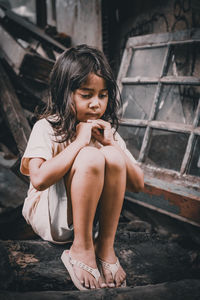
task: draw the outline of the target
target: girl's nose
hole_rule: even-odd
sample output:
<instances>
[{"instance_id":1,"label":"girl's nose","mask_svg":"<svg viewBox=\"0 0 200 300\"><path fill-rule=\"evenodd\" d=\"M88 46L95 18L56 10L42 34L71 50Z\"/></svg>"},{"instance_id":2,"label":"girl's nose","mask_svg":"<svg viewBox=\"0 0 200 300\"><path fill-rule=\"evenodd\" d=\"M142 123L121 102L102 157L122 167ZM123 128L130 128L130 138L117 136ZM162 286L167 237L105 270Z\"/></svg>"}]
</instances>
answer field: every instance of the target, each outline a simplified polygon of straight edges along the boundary
<instances>
[{"instance_id":1,"label":"girl's nose","mask_svg":"<svg viewBox=\"0 0 200 300\"><path fill-rule=\"evenodd\" d=\"M99 107L99 101L97 97L93 98L89 105L90 108L94 108Z\"/></svg>"}]
</instances>

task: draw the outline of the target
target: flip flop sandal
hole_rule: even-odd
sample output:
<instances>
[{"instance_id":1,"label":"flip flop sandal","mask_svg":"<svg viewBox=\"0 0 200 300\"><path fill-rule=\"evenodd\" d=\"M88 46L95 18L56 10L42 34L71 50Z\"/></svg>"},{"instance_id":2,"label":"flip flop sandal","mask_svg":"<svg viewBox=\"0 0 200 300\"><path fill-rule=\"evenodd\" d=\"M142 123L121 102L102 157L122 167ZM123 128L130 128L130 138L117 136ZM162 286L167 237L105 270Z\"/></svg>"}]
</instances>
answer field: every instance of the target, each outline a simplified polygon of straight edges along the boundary
<instances>
[{"instance_id":1,"label":"flip flop sandal","mask_svg":"<svg viewBox=\"0 0 200 300\"><path fill-rule=\"evenodd\" d=\"M103 275L103 271L102 269L104 268L110 271L112 275L113 279L114 279L116 274L119 269L120 265L118 258L117 259L116 263L112 264L109 263L104 261L97 257L97 263L102 277ZM122 284L118 287L126 287L126 280L124 280Z\"/></svg>"},{"instance_id":2,"label":"flip flop sandal","mask_svg":"<svg viewBox=\"0 0 200 300\"><path fill-rule=\"evenodd\" d=\"M100 274L98 269L95 269L85 264L84 263L74 259L72 259L69 252L70 252L69 250L65 250L62 254L61 259L69 273L70 276L75 286L80 290L89 290L89 288L84 287L81 283L79 279L77 277L74 271L73 265L74 267L74 265L90 273L97 281L98 283L100 276Z\"/></svg>"}]
</instances>

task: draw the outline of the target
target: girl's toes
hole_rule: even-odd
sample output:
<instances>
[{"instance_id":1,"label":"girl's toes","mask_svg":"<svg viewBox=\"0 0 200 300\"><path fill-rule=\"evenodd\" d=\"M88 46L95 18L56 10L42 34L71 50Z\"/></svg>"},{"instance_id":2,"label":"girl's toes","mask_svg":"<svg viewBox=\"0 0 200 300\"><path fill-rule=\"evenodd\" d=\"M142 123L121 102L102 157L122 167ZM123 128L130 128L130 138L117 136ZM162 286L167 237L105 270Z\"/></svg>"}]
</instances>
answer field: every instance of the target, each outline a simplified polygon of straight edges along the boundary
<instances>
[{"instance_id":1,"label":"girl's toes","mask_svg":"<svg viewBox=\"0 0 200 300\"><path fill-rule=\"evenodd\" d=\"M109 285L107 286L111 288L115 287L115 286L114 282L111 282L106 285Z\"/></svg>"},{"instance_id":2,"label":"girl's toes","mask_svg":"<svg viewBox=\"0 0 200 300\"><path fill-rule=\"evenodd\" d=\"M116 287L120 287L122 283L122 282L120 278L117 278L116 281Z\"/></svg>"},{"instance_id":3,"label":"girl's toes","mask_svg":"<svg viewBox=\"0 0 200 300\"><path fill-rule=\"evenodd\" d=\"M114 284L113 280L109 280L108 282L107 280L107 286L113 288L111 287L115 287L115 282Z\"/></svg>"},{"instance_id":4,"label":"girl's toes","mask_svg":"<svg viewBox=\"0 0 200 300\"><path fill-rule=\"evenodd\" d=\"M100 285L101 288L106 288L107 286L108 285L104 282L103 281Z\"/></svg>"},{"instance_id":5,"label":"girl's toes","mask_svg":"<svg viewBox=\"0 0 200 300\"><path fill-rule=\"evenodd\" d=\"M105 281L108 287L115 287L115 282L114 284L112 276L110 273L108 274L103 275L105 276Z\"/></svg>"},{"instance_id":6,"label":"girl's toes","mask_svg":"<svg viewBox=\"0 0 200 300\"><path fill-rule=\"evenodd\" d=\"M107 286L103 278L102 277L101 275L99 279L99 284L100 288L105 288Z\"/></svg>"},{"instance_id":7,"label":"girl's toes","mask_svg":"<svg viewBox=\"0 0 200 300\"><path fill-rule=\"evenodd\" d=\"M90 285L91 289L98 289L99 287L99 286L98 282L94 279L92 281L91 279L91 284Z\"/></svg>"},{"instance_id":8,"label":"girl's toes","mask_svg":"<svg viewBox=\"0 0 200 300\"><path fill-rule=\"evenodd\" d=\"M120 277L120 285L122 285L126 279L126 275L125 277L124 275Z\"/></svg>"},{"instance_id":9,"label":"girl's toes","mask_svg":"<svg viewBox=\"0 0 200 300\"><path fill-rule=\"evenodd\" d=\"M85 278L84 282L84 286L87 288L90 288L90 284L88 278Z\"/></svg>"},{"instance_id":10,"label":"girl's toes","mask_svg":"<svg viewBox=\"0 0 200 300\"><path fill-rule=\"evenodd\" d=\"M115 280L116 284L116 287L120 287L122 285L126 278L126 273L124 272L120 274L116 274Z\"/></svg>"},{"instance_id":11,"label":"girl's toes","mask_svg":"<svg viewBox=\"0 0 200 300\"><path fill-rule=\"evenodd\" d=\"M90 284L90 289L96 289L96 288L93 282Z\"/></svg>"}]
</instances>

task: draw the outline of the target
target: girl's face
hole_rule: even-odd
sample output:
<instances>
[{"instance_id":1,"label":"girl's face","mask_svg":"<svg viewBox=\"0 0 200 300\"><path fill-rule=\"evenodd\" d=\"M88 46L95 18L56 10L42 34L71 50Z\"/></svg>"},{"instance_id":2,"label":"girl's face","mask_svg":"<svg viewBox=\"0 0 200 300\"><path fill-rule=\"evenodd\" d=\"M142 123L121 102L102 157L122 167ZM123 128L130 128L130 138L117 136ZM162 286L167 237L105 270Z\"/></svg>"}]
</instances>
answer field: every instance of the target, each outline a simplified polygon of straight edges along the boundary
<instances>
[{"instance_id":1,"label":"girl's face","mask_svg":"<svg viewBox=\"0 0 200 300\"><path fill-rule=\"evenodd\" d=\"M78 89L73 92L73 99L75 103L77 114L77 120L81 122L86 122L88 119L93 120L100 119L103 115L106 110L107 105L108 101L108 89L107 91L105 80L102 78L93 73L91 73L88 77L86 82L81 85Z\"/></svg>"}]
</instances>

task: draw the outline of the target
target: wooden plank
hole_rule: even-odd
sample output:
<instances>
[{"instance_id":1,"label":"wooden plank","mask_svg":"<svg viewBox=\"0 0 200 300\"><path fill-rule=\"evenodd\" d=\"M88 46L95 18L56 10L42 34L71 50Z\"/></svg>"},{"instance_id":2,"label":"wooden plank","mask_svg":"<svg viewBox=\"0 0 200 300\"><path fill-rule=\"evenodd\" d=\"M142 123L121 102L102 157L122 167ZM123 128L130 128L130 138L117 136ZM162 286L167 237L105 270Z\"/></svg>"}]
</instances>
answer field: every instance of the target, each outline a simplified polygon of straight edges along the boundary
<instances>
[{"instance_id":1,"label":"wooden plank","mask_svg":"<svg viewBox=\"0 0 200 300\"><path fill-rule=\"evenodd\" d=\"M186 85L200 85L200 78L189 76L173 76L155 77L145 77L137 76L135 77L128 77L122 78L122 83L127 85L142 84L156 84L159 82L163 83L164 84Z\"/></svg>"},{"instance_id":2,"label":"wooden plank","mask_svg":"<svg viewBox=\"0 0 200 300\"><path fill-rule=\"evenodd\" d=\"M134 47L135 50L140 50L153 49L163 47L169 46L184 45L200 43L200 39L198 38L195 40L196 39L192 40L188 39L180 41L171 41L164 43L166 42L160 43L155 43L135 46Z\"/></svg>"},{"instance_id":3,"label":"wooden plank","mask_svg":"<svg viewBox=\"0 0 200 300\"><path fill-rule=\"evenodd\" d=\"M54 61L35 55L34 55L27 53L25 56L23 61L20 67L20 74L28 78L31 78L38 81L48 85L48 82L49 76L54 64Z\"/></svg>"},{"instance_id":4,"label":"wooden plank","mask_svg":"<svg viewBox=\"0 0 200 300\"><path fill-rule=\"evenodd\" d=\"M151 126L153 128L169 131L177 132L190 133L194 130L193 125L188 124L180 123L157 121L151 120L153 121L149 121L149 126Z\"/></svg>"},{"instance_id":5,"label":"wooden plank","mask_svg":"<svg viewBox=\"0 0 200 300\"><path fill-rule=\"evenodd\" d=\"M147 165L142 163L140 163L141 168L142 168L144 173L146 177L151 178L156 178L160 180L165 181L170 183L171 182L177 185L183 186L187 188L191 188L192 189L200 192L200 177L187 174L187 176L183 175L185 174L180 174L180 172L174 170L156 167L151 165Z\"/></svg>"},{"instance_id":6,"label":"wooden plank","mask_svg":"<svg viewBox=\"0 0 200 300\"><path fill-rule=\"evenodd\" d=\"M43 82L46 86L48 83L48 78L52 68L54 64L54 61L49 59L44 58L38 55L33 54L23 48L1 25L0 28L0 37L1 35L0 44L0 51L1 55L8 63L15 72L16 73L38 81Z\"/></svg>"},{"instance_id":7,"label":"wooden plank","mask_svg":"<svg viewBox=\"0 0 200 300\"><path fill-rule=\"evenodd\" d=\"M122 91L122 79L126 76L128 69L132 56L133 53L131 48L125 48L123 55L122 60L120 67L120 69L118 74L117 83L119 88L120 94Z\"/></svg>"},{"instance_id":8,"label":"wooden plank","mask_svg":"<svg viewBox=\"0 0 200 300\"><path fill-rule=\"evenodd\" d=\"M187 224L190 224L192 227L200 229L200 223L198 222L196 222L186 218L179 215L174 214L160 208L156 207L152 205L136 199L134 197L126 196L125 197L125 208L126 206L126 201L128 201L128 203L134 204L133 207L133 211L138 209L138 207L140 211L142 210L142 213L143 217L152 213L153 211L153 218L155 218L155 216L154 212L157 213L162 216L161 222L162 221L166 226L165 222L167 221L163 218L167 217L169 218L173 221L178 222L179 226L187 226ZM175 231L177 229L176 227L177 223L174 223L175 228L174 226ZM145 209L141 209L142 208L143 208Z\"/></svg>"},{"instance_id":9,"label":"wooden plank","mask_svg":"<svg viewBox=\"0 0 200 300\"><path fill-rule=\"evenodd\" d=\"M19 73L21 65L25 55L26 55L27 51L21 47L21 45L4 29L0 24L0 53L1 57L3 57L14 70L17 74Z\"/></svg>"},{"instance_id":10,"label":"wooden plank","mask_svg":"<svg viewBox=\"0 0 200 300\"><path fill-rule=\"evenodd\" d=\"M138 76L134 77L126 77L122 78L121 82L122 82L123 85L127 85L144 84L156 84L161 80L160 77L147 77Z\"/></svg>"},{"instance_id":11,"label":"wooden plank","mask_svg":"<svg viewBox=\"0 0 200 300\"><path fill-rule=\"evenodd\" d=\"M152 121L136 119L124 119L120 121L120 125L125 126L144 127L148 126L152 128L159 129L167 131L178 132L188 133L195 132L196 134L200 134L199 130L200 128L199 127L194 129L194 126L189 124L185 124L170 122L159 121L153 120Z\"/></svg>"},{"instance_id":12,"label":"wooden plank","mask_svg":"<svg viewBox=\"0 0 200 300\"><path fill-rule=\"evenodd\" d=\"M0 18L1 22L6 28L10 28L15 30L15 34L18 32L20 36L24 34L23 33L27 36L32 37L39 41L44 43L59 52L63 52L66 48L61 44L46 34L45 34L43 30L37 27L37 26L11 11L6 9L0 4Z\"/></svg>"},{"instance_id":13,"label":"wooden plank","mask_svg":"<svg viewBox=\"0 0 200 300\"><path fill-rule=\"evenodd\" d=\"M145 177L144 179L145 183L145 187L143 192L137 193L127 193L127 196L130 196L130 199L136 199L140 205L144 205L147 207L151 206L155 211L161 211L165 214L170 215L174 218L177 218L183 221L192 222L200 226L200 178L189 175L185 176L175 171L168 170L156 168L148 165L140 164L140 165L144 171Z\"/></svg>"},{"instance_id":14,"label":"wooden plank","mask_svg":"<svg viewBox=\"0 0 200 300\"><path fill-rule=\"evenodd\" d=\"M146 178L145 181L145 185L144 192L148 195L160 196L162 197L172 205L178 206L179 210L179 215L199 223L200 225L200 191L195 191L197 190L187 188L182 185L179 186L172 183L173 182L168 182L153 178Z\"/></svg>"},{"instance_id":15,"label":"wooden plank","mask_svg":"<svg viewBox=\"0 0 200 300\"><path fill-rule=\"evenodd\" d=\"M3 111L3 116L6 120L8 124L17 145L20 155L24 154L25 149L30 133L30 127L26 118L23 112L23 110L19 102L11 83L1 63L0 64L0 99L1 107Z\"/></svg>"},{"instance_id":16,"label":"wooden plank","mask_svg":"<svg viewBox=\"0 0 200 300\"><path fill-rule=\"evenodd\" d=\"M184 30L175 32L171 32L155 34L151 34L145 35L129 38L128 42L127 43L127 47L133 47L131 48L140 47L138 46L143 47L151 46L155 47L166 46L170 44L176 44L176 43L180 44L181 41L186 43L191 42L200 42L200 30L198 29L187 29L189 30Z\"/></svg>"},{"instance_id":17,"label":"wooden plank","mask_svg":"<svg viewBox=\"0 0 200 300\"><path fill-rule=\"evenodd\" d=\"M139 119L130 119L122 118L124 119L120 120L120 125L125 126L130 126L139 127L137 126L141 127L145 127L149 124L148 121L149 120Z\"/></svg>"}]
</instances>

